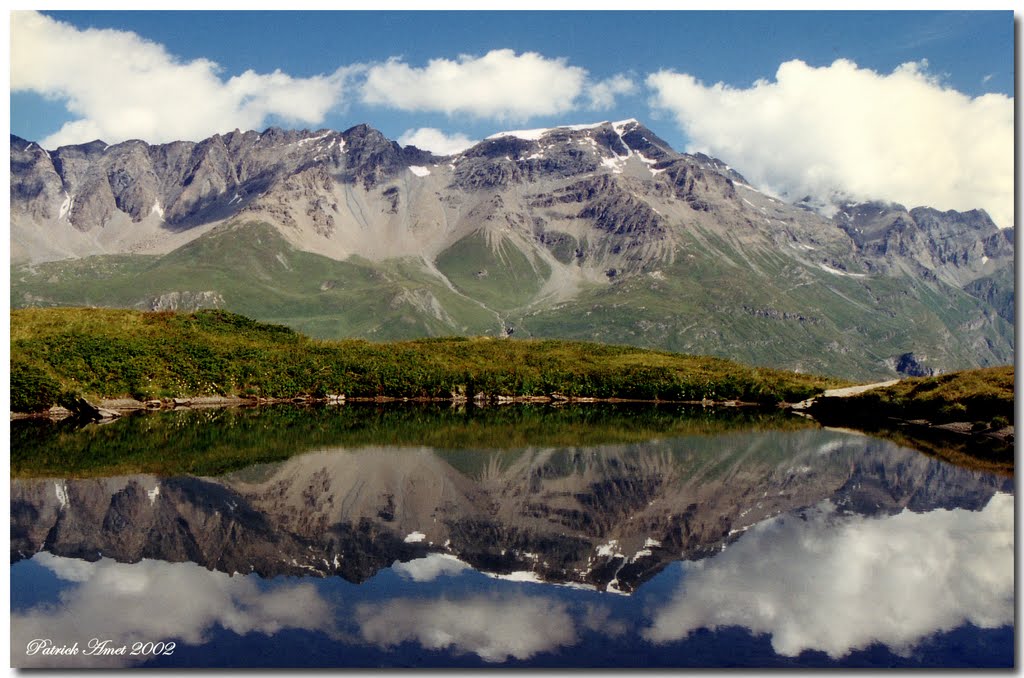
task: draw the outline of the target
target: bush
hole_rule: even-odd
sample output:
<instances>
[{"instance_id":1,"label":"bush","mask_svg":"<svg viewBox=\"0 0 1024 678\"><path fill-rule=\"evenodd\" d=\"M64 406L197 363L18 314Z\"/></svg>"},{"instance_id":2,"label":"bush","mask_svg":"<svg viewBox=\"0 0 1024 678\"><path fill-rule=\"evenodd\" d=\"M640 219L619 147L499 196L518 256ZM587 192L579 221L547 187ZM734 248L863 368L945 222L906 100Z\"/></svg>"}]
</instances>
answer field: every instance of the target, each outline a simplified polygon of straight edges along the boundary
<instances>
[{"instance_id":1,"label":"bush","mask_svg":"<svg viewBox=\"0 0 1024 678\"><path fill-rule=\"evenodd\" d=\"M12 360L10 377L11 383L10 393L11 401L11 410L17 412L40 412L48 409L57 403L62 390L58 381L49 376L39 368L23 362Z\"/></svg>"}]
</instances>

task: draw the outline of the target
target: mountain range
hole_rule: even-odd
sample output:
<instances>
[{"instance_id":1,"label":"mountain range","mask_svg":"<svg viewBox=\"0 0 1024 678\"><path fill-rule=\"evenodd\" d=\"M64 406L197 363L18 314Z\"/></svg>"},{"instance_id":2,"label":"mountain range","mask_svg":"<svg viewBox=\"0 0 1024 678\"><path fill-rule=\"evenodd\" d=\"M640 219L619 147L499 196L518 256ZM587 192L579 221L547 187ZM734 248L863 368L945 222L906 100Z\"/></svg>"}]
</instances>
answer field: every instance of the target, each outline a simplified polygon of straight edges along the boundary
<instances>
[{"instance_id":1,"label":"mountain range","mask_svg":"<svg viewBox=\"0 0 1024 678\"><path fill-rule=\"evenodd\" d=\"M998 229L984 211L956 212L878 202L837 205L827 218L805 201L789 204L755 188L735 169L707 155L679 153L636 119L497 134L455 155L443 157L392 141L366 124L343 131L236 131L195 142L152 145L136 140L110 145L99 141L47 151L34 142L11 136L11 208L12 306L93 305L161 310L218 307L296 328L315 337L403 338L428 335L478 335L577 338L723 356L754 364L859 378L922 374L1012 362L1014 343L1014 229Z\"/></svg>"}]
</instances>

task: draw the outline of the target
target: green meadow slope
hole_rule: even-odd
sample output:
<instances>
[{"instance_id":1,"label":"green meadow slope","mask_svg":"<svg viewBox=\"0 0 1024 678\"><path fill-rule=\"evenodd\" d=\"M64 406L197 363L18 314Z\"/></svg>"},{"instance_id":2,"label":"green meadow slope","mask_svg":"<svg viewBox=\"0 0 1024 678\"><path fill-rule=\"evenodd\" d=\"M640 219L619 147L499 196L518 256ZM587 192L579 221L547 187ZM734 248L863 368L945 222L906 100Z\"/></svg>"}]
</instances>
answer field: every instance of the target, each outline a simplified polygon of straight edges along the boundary
<instances>
[{"instance_id":1,"label":"green meadow slope","mask_svg":"<svg viewBox=\"0 0 1024 678\"><path fill-rule=\"evenodd\" d=\"M586 342L453 337L377 343L364 340L327 341L311 339L284 326L262 323L226 311L210 310L187 313L75 308L17 309L11 315L11 397L14 411L40 411L72 394L88 398L130 397L144 399L208 395L281 398L308 395L342 394L352 397L440 398L485 396L560 396L660 400L737 400L762 403L799 400L846 382L811 375L749 367L725 359Z\"/></svg>"},{"instance_id":2,"label":"green meadow slope","mask_svg":"<svg viewBox=\"0 0 1024 678\"><path fill-rule=\"evenodd\" d=\"M869 381L894 377L895 357L911 352L944 370L1001 364L1012 359L1013 326L966 292L936 281L910 277L837 275L818 268L795 266L788 257L765 250L742 252L727 242L681 235L680 256L601 282L582 282L561 297L553 269L535 251L529 256L503 239L492 248L479 233L465 237L430 261L412 257L370 261L356 256L340 261L295 248L268 224L249 222L222 226L165 255L106 255L12 267L11 283L13 307L95 306L146 310L220 308L265 322L286 325L313 338L392 340L450 336L502 336L511 329L516 338L555 338L627 345L692 354L713 355L750 364ZM560 242L549 243L555 256Z\"/></svg>"}]
</instances>

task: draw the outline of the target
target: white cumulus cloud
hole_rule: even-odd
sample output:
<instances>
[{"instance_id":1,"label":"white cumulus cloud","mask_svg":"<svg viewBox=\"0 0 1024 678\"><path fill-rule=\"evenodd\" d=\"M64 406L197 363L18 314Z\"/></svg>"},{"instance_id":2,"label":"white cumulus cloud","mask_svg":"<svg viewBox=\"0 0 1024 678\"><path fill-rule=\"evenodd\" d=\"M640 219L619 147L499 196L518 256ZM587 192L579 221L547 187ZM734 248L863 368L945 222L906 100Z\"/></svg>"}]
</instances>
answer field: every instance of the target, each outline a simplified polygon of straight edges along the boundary
<instances>
[{"instance_id":1,"label":"white cumulus cloud","mask_svg":"<svg viewBox=\"0 0 1024 678\"><path fill-rule=\"evenodd\" d=\"M987 94L973 98L946 86L926 72L927 62L904 64L887 74L874 72L842 58L825 67L814 67L796 59L779 65L774 81L761 80L746 89L719 84L706 85L690 75L664 70L649 75L645 83L653 90L652 106L669 111L691 140L689 150L706 152L730 163L763 188L796 200L807 194L824 201L838 195L856 200L881 199L903 203L908 207L925 205L941 209L985 209L1000 227L1013 224L1013 98L1000 94Z\"/></svg>"},{"instance_id":2,"label":"white cumulus cloud","mask_svg":"<svg viewBox=\"0 0 1024 678\"><path fill-rule=\"evenodd\" d=\"M522 120L535 116L559 114L573 109L586 84L587 70L568 64L565 58L549 58L534 52L516 54L512 49L498 49L478 57L463 55L454 60L441 58L430 60L425 67L414 67L396 58L369 67L361 90L364 103L387 106L407 111L431 111L452 114L461 113L483 118Z\"/></svg>"},{"instance_id":3,"label":"white cumulus cloud","mask_svg":"<svg viewBox=\"0 0 1024 678\"><path fill-rule=\"evenodd\" d=\"M638 87L634 81L625 75L619 74L596 83L588 87L587 95L590 101L591 108L598 110L604 110L612 108L615 104L617 96L626 96L634 94L638 91Z\"/></svg>"},{"instance_id":4,"label":"white cumulus cloud","mask_svg":"<svg viewBox=\"0 0 1024 678\"><path fill-rule=\"evenodd\" d=\"M411 145L423 150L427 150L439 155L450 155L458 153L474 145L476 141L461 133L456 133L452 135L447 135L437 128L418 128L406 130L397 140L402 146Z\"/></svg>"},{"instance_id":5,"label":"white cumulus cloud","mask_svg":"<svg viewBox=\"0 0 1024 678\"><path fill-rule=\"evenodd\" d=\"M34 92L66 103L67 110L78 117L39 143L48 148L100 139L113 143L136 137L153 143L184 139L195 140L236 128L259 129L271 115L306 126L321 123L328 111L339 104L347 78L360 69L356 66L344 67L333 73L298 79L280 71L261 74L250 71L222 80L217 63L204 59L182 62L160 45L146 40L133 33L115 30L79 29L36 12L18 11L11 13L11 90Z\"/></svg>"},{"instance_id":6,"label":"white cumulus cloud","mask_svg":"<svg viewBox=\"0 0 1024 678\"><path fill-rule=\"evenodd\" d=\"M826 510L803 521L792 517L770 520L755 527L714 559L685 564L687 572L674 598L654 613L652 623L641 635L655 643L684 639L692 630L739 625L757 634L768 633L776 653L793 657L808 649L822 650L836 659L877 641L902 654L933 633L951 630L969 622L985 629L1014 623L1014 497L998 493L982 511L938 510L921 514L907 511L885 518L837 518Z\"/></svg>"}]
</instances>

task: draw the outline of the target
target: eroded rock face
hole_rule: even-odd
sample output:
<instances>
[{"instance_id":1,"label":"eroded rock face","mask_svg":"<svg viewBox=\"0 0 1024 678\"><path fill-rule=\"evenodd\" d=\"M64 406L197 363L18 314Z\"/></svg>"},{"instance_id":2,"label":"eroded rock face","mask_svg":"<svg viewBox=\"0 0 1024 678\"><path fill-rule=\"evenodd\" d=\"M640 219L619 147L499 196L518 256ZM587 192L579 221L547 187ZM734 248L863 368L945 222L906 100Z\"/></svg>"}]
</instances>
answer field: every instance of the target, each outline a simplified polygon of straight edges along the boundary
<instances>
[{"instance_id":1,"label":"eroded rock face","mask_svg":"<svg viewBox=\"0 0 1024 678\"><path fill-rule=\"evenodd\" d=\"M686 201L693 209L701 211L712 211L715 203L706 197L709 193L725 200L736 200L736 192L732 179L717 172L707 172L697 163L687 160L675 160L655 165L656 169L664 170L676 196Z\"/></svg>"},{"instance_id":2,"label":"eroded rock face","mask_svg":"<svg viewBox=\"0 0 1024 678\"><path fill-rule=\"evenodd\" d=\"M884 269L902 266L915 266L919 272L926 272L958 287L962 287L1013 261L1013 229L999 230L985 211L975 210L964 212L949 211L943 212L924 206L908 210L901 205L892 203L870 202L844 206L835 217L836 224L849 234L859 250L866 255L876 268Z\"/></svg>"},{"instance_id":3,"label":"eroded rock face","mask_svg":"<svg viewBox=\"0 0 1024 678\"><path fill-rule=\"evenodd\" d=\"M11 191L17 210L43 220L63 218L82 232L102 227L118 212L136 223L154 214L170 226L187 227L222 219L237 213L253 197L312 166L328 168L339 181L361 182L367 189L416 162L428 163L435 157L412 147L403 149L368 126L361 125L344 132L296 132L271 128L262 133L236 131L226 135L216 135L200 142L180 142L151 146L137 139L110 146L101 141L59 148L51 153L12 135L12 175L17 179ZM65 192L74 199L62 213L55 213L53 203L61 204Z\"/></svg>"},{"instance_id":4,"label":"eroded rock face","mask_svg":"<svg viewBox=\"0 0 1024 678\"><path fill-rule=\"evenodd\" d=\"M345 142L345 155L344 170L341 176L344 180L361 183L365 189L370 189L411 165L429 164L439 159L431 154L412 147L403 148L370 126L363 124L352 128L343 133L342 138Z\"/></svg>"},{"instance_id":5,"label":"eroded rock face","mask_svg":"<svg viewBox=\"0 0 1024 678\"><path fill-rule=\"evenodd\" d=\"M62 183L59 175L54 168L52 160L46 152L36 144L11 134L11 203L36 220L45 221L58 217L53 210L53 206L62 196ZM60 200L65 212L68 207Z\"/></svg>"},{"instance_id":6,"label":"eroded rock face","mask_svg":"<svg viewBox=\"0 0 1024 678\"><path fill-rule=\"evenodd\" d=\"M981 509L996 491L1012 492L1012 480L983 476L880 441L851 443L850 436L826 430L795 433L739 434L722 437L709 467L707 441L692 438L589 449L532 450L492 453L478 472L459 471L434 451L373 449L316 453L218 478L132 476L92 480L14 479L11 494L11 562L42 552L91 560L104 556L128 563L147 557L174 562L189 561L226 572L326 576L335 574L359 583L392 563L443 551L483 571L499 574L528 571L537 579L631 592L675 559L700 559L714 553L762 520L830 500L837 511L873 515L955 508Z\"/></svg>"},{"instance_id":7,"label":"eroded rock face","mask_svg":"<svg viewBox=\"0 0 1024 678\"><path fill-rule=\"evenodd\" d=\"M225 304L223 297L215 291L204 291L198 292L183 291L167 293L149 300L146 310L157 311L193 311L208 308L222 308Z\"/></svg>"}]
</instances>

